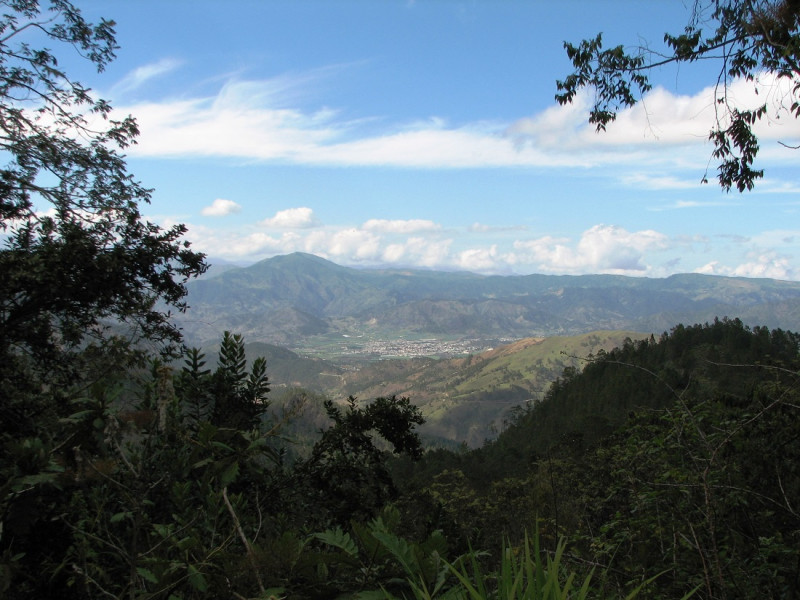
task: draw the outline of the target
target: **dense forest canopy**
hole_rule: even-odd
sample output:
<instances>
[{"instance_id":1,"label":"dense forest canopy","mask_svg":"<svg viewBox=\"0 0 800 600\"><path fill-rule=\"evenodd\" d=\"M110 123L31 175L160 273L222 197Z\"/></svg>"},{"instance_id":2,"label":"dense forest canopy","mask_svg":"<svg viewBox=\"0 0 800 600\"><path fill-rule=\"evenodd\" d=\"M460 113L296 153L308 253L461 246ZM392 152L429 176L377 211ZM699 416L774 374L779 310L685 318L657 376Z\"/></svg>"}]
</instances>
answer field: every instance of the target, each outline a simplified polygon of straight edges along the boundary
<instances>
[{"instance_id":1,"label":"dense forest canopy","mask_svg":"<svg viewBox=\"0 0 800 600\"><path fill-rule=\"evenodd\" d=\"M800 455L800 334L743 325L740 321L723 319L706 325L678 326L658 339L631 341L612 351L588 358L583 372L568 368L541 401L519 411L514 422L493 443L467 453L433 452L418 467L405 472L412 497L440 508L432 527L444 527L451 539L481 539L479 546L489 548L498 531L517 539L536 528L552 540L568 536L580 560L603 566L607 592L613 594L659 574L647 592L658 598L677 598L697 587L696 597L713 598L769 597L794 599L800 591L800 516L796 504L800 489L797 466Z\"/></svg>"}]
</instances>

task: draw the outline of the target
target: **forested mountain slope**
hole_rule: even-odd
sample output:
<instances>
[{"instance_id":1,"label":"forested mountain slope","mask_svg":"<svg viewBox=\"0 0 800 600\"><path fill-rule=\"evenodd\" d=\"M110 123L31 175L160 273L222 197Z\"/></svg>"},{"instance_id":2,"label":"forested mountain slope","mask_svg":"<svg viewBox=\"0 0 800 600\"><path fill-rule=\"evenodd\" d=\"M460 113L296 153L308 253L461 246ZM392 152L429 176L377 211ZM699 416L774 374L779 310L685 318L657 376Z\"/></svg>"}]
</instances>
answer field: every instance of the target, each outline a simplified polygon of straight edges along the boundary
<instances>
[{"instance_id":1,"label":"forested mountain slope","mask_svg":"<svg viewBox=\"0 0 800 600\"><path fill-rule=\"evenodd\" d=\"M598 353L581 372L569 368L540 401L522 413L494 442L470 452L431 451L417 470L397 467L406 479L408 501L440 507L436 526L445 527L451 537L462 535L483 547L501 530L515 540L537 528L545 537L569 536L577 559L587 559L604 570L605 586L611 597L653 576L647 597L678 598L695 589L699 598L759 597L794 598L800 590L800 514L797 507L800 485L800 334L758 327L750 329L737 320L718 320L706 325L676 326L669 335L628 342L613 351ZM479 542L474 541L475 532L490 532Z\"/></svg>"},{"instance_id":2,"label":"forested mountain slope","mask_svg":"<svg viewBox=\"0 0 800 600\"><path fill-rule=\"evenodd\" d=\"M646 334L621 331L600 331L576 336L543 338L527 338L474 355L449 359L420 358L411 360L386 360L369 363L354 371L345 371L341 378L340 395L367 398L388 394L409 397L427 420L419 429L431 443L443 439L476 447L496 437L522 405L541 399L552 382L557 379L566 367L581 368L585 357L622 345L627 340L644 338Z\"/></svg>"},{"instance_id":3,"label":"forested mountain slope","mask_svg":"<svg viewBox=\"0 0 800 600\"><path fill-rule=\"evenodd\" d=\"M341 403L351 395L363 400L388 395L409 398L420 410L426 421L419 430L429 444L457 445L464 443L474 448L497 436L525 404L542 398L552 382L558 378L566 367L582 368L586 357L647 336L643 333L619 331L599 331L583 335L546 338L527 338L477 354L448 359L421 357L410 359L387 359L342 365L332 360L305 357L281 347L259 342L245 343L247 357L265 357L274 399L294 398L302 389L307 397L326 396ZM217 345L204 349L204 359L210 365L218 361ZM315 422L312 432L320 428L312 407L308 406L310 421ZM307 420L304 413L295 421L300 430L309 429L300 422Z\"/></svg>"},{"instance_id":4,"label":"forested mountain slope","mask_svg":"<svg viewBox=\"0 0 800 600\"><path fill-rule=\"evenodd\" d=\"M462 272L361 269L346 268L312 255L298 253L267 259L246 268L230 269L212 278L189 283L189 312L176 318L191 343L198 345L217 340L226 328L244 334L248 341L262 341L297 349L310 339L351 337L351 343L360 336L397 340L409 335L437 337L444 335L490 339L575 335L601 329L644 331L659 334L678 323L708 322L717 316L740 317L747 323L800 330L800 283L763 279L731 278L690 274L654 279L604 275L568 276L537 275L519 276L486 276Z\"/></svg>"}]
</instances>

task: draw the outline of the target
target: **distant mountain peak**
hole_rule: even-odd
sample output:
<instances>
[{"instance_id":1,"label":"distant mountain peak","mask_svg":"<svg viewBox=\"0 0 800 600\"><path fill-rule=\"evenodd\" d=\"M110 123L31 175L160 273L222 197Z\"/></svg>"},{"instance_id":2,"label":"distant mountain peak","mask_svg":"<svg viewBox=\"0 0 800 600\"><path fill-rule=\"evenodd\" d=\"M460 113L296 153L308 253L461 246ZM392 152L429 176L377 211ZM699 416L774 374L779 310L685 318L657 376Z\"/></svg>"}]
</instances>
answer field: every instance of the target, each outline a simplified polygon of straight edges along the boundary
<instances>
[{"instance_id":1,"label":"distant mountain peak","mask_svg":"<svg viewBox=\"0 0 800 600\"><path fill-rule=\"evenodd\" d=\"M600 329L624 329L662 334L676 325L700 323L724 316L741 318L746 324L800 330L800 283L689 274L662 279L594 275L568 277L548 275L484 276L462 272L361 269L343 266L313 254L298 252L269 258L245 268L234 269L205 280L188 283L190 312L178 319L186 334L218 337L225 328L243 332L249 341L261 341L301 348L310 336L327 335L331 344L336 336L368 334L377 339L403 339L407 336L465 338L490 340L577 334ZM287 319L287 314L306 316Z\"/></svg>"},{"instance_id":2,"label":"distant mountain peak","mask_svg":"<svg viewBox=\"0 0 800 600\"><path fill-rule=\"evenodd\" d=\"M258 262L250 266L259 268L270 267L289 268L298 269L321 268L342 271L352 271L349 267L340 265L320 256L308 253L300 252L295 252L283 255L277 255Z\"/></svg>"}]
</instances>

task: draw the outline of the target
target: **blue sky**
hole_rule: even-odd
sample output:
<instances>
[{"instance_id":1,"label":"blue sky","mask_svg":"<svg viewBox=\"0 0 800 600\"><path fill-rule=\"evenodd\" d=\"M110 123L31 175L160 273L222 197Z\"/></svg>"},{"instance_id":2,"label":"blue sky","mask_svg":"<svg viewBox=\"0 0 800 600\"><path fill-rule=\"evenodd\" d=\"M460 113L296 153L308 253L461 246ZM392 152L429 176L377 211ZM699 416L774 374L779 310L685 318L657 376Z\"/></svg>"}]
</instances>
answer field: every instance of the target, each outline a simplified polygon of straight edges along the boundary
<instances>
[{"instance_id":1,"label":"blue sky","mask_svg":"<svg viewBox=\"0 0 800 600\"><path fill-rule=\"evenodd\" d=\"M689 9L679 0L520 1L392 0L329 1L140 1L114 2L78 2L88 17L103 16L117 21L119 58L99 76L76 62L72 71L123 114L134 114L142 130L138 145L127 151L131 172L155 192L146 217L163 224L186 223L193 246L213 257L243 264L294 251L310 252L344 265L420 267L494 273L612 273L659 278L680 271L800 280L800 155L778 143L798 143L800 126L785 116L760 125L764 179L752 193L724 193L717 185L707 135L713 121L713 86L720 65L708 63L654 71L655 89L640 106L624 112L606 134L596 134L585 120L590 91L569 107L555 104L556 81L571 72L562 44L602 33L607 44L660 46L665 31L681 31ZM777 116L785 91L764 73L758 98L769 98L771 114ZM753 85L734 84L733 92L744 105L753 100ZM708 164L710 184L700 185Z\"/></svg>"}]
</instances>

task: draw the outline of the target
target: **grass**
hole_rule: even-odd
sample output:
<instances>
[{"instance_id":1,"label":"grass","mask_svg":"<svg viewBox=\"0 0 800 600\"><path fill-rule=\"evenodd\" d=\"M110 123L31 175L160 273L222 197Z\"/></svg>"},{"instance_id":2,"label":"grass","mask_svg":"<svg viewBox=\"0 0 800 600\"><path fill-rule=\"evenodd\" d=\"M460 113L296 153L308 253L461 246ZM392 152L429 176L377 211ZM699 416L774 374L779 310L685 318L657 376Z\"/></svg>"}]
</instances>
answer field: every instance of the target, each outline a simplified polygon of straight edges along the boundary
<instances>
[{"instance_id":1,"label":"grass","mask_svg":"<svg viewBox=\"0 0 800 600\"><path fill-rule=\"evenodd\" d=\"M433 583L422 574L415 562L402 558L396 554L408 575L408 582L415 600L584 600L595 597L602 597L602 592L592 587L594 568L587 574L580 574L569 568L561 561L567 544L562 537L553 553L541 550L538 531L532 541L526 536L523 547L514 547L509 544L504 544L498 571L486 571L479 561L480 553L471 552L452 563L442 560L443 569ZM641 583L626 596L624 600L633 600L647 586L657 579L657 575ZM454 584L447 586L443 575L447 570L455 578ZM684 596L681 600L687 600L697 592L697 588ZM384 595L387 600L396 599L384 589Z\"/></svg>"},{"instance_id":2,"label":"grass","mask_svg":"<svg viewBox=\"0 0 800 600\"><path fill-rule=\"evenodd\" d=\"M561 562L565 546L563 538L558 544L555 552L551 555L541 552L538 535L534 538L533 549L527 536L523 548L513 548L508 545L504 546L499 570L494 576L482 570L474 554L457 566L450 565L451 571L456 577L463 592L457 595L471 600L485 600L490 598L500 600L584 600L589 596L593 571L579 580L576 572L567 572Z\"/></svg>"},{"instance_id":3,"label":"grass","mask_svg":"<svg viewBox=\"0 0 800 600\"><path fill-rule=\"evenodd\" d=\"M481 553L471 552L450 563L442 559L435 561L441 566L435 570L439 573L433 578L421 566L404 542L396 539L381 540L403 566L406 572L408 584L415 600L585 600L590 595L593 571L582 577L575 572L568 572L562 561L565 545L564 539L559 542L553 554L541 551L538 533L531 543L527 536L523 547L517 548L505 543L498 571L486 571L479 560ZM395 600L395 596L384 590L385 599Z\"/></svg>"}]
</instances>

